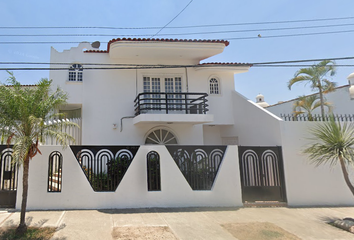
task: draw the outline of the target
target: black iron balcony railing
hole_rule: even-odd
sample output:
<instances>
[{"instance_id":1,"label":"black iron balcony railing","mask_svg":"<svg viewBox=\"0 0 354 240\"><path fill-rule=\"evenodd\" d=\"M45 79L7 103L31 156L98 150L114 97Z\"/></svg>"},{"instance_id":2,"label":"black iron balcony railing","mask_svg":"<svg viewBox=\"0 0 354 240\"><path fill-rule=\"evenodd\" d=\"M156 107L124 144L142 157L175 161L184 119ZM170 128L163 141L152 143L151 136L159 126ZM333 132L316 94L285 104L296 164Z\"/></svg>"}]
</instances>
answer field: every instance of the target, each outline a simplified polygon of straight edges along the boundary
<instances>
[{"instance_id":1,"label":"black iron balcony railing","mask_svg":"<svg viewBox=\"0 0 354 240\"><path fill-rule=\"evenodd\" d=\"M138 94L134 101L135 105L135 115L147 113L165 113L167 114L172 113L195 114L206 114L208 110L207 98L208 94L204 93L176 93L154 92L146 92Z\"/></svg>"}]
</instances>

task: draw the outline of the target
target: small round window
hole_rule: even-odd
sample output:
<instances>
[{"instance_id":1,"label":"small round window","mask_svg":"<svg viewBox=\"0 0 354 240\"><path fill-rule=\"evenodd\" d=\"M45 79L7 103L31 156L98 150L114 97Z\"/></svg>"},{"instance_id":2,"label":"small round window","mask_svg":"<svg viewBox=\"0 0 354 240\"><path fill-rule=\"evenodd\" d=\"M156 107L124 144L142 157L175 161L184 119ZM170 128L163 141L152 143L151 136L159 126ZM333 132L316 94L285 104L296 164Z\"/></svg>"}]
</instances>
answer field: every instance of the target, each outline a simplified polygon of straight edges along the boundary
<instances>
[{"instance_id":1,"label":"small round window","mask_svg":"<svg viewBox=\"0 0 354 240\"><path fill-rule=\"evenodd\" d=\"M155 130L154 130L148 134L145 140L145 144L158 144L162 145L171 144L177 144L177 140L174 134L170 131L166 129L157 129Z\"/></svg>"}]
</instances>

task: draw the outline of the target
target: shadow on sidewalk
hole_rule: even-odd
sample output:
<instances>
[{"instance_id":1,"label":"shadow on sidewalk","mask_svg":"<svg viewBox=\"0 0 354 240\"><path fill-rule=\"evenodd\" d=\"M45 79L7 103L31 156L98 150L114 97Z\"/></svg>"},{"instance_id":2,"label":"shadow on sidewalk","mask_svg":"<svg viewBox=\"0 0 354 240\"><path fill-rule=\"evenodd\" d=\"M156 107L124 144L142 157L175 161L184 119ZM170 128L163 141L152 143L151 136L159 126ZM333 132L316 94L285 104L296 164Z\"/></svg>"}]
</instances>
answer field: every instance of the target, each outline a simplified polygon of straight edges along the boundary
<instances>
[{"instance_id":1,"label":"shadow on sidewalk","mask_svg":"<svg viewBox=\"0 0 354 240\"><path fill-rule=\"evenodd\" d=\"M188 208L141 208L121 209L98 209L97 211L102 213L111 214L132 214L137 213L135 214L144 213L164 213L171 212L169 213L188 212L204 212L225 211L237 211L241 208L233 207L192 207Z\"/></svg>"}]
</instances>

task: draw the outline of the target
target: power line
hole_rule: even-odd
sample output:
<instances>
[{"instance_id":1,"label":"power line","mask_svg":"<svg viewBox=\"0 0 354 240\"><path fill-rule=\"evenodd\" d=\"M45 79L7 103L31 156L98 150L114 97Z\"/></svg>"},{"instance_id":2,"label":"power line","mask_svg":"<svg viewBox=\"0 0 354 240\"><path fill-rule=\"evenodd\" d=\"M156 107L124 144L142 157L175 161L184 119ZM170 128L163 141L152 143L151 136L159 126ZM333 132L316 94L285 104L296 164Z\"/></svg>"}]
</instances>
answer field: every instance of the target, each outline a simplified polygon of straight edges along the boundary
<instances>
[{"instance_id":1,"label":"power line","mask_svg":"<svg viewBox=\"0 0 354 240\"><path fill-rule=\"evenodd\" d=\"M221 38L224 40L247 40L265 38L271 38L292 37L302 36L321 35L332 34L345 33L354 32L354 30L342 30L340 31L329 31L325 32L307 33L292 34L276 35L266 35L250 37L237 37L233 38L231 37ZM18 42L8 41L2 41L0 44L77 44L82 43L77 41L65 42L55 41L57 42L49 41L31 41L33 42L27 41ZM208 40L220 40L220 38L211 38ZM103 43L109 43L107 42L100 42Z\"/></svg>"},{"instance_id":2,"label":"power line","mask_svg":"<svg viewBox=\"0 0 354 240\"><path fill-rule=\"evenodd\" d=\"M261 36L249 37L231 38L225 38L225 40L243 40L254 39L267 38L271 38L288 37L305 36L315 35L319 35L332 34L343 33L354 32L354 30L343 30L341 31L329 31L325 32L309 33L291 34L277 35Z\"/></svg>"},{"instance_id":3,"label":"power line","mask_svg":"<svg viewBox=\"0 0 354 240\"><path fill-rule=\"evenodd\" d=\"M328 18L310 19L292 20L280 21L258 22L231 23L218 24L208 25L200 25L178 26L170 27L166 26L165 28L173 29L180 28L195 28L212 27L235 26L249 25L272 24L294 23L309 22L324 21L328 21L345 20L354 19L354 17L342 17L340 18ZM55 26L0 26L0 29L96 29L119 30L131 30L154 29L159 29L162 27L118 27L96 26L67 26L63 27Z\"/></svg>"},{"instance_id":4,"label":"power line","mask_svg":"<svg viewBox=\"0 0 354 240\"><path fill-rule=\"evenodd\" d=\"M206 67L208 66L192 65L188 66L182 65L175 65L171 66L152 66L130 67L85 67L84 70L127 70L146 69L173 69L191 67ZM0 68L0 70L15 71L42 71L40 70L49 71L61 71L63 70L68 72L69 68L44 68L46 67L40 68L32 68L18 67L16 68ZM308 64L290 65L287 64L283 65L271 65L269 64L265 65L257 64L259 65L254 65L251 67L266 67L270 68L277 67L292 67L290 68L297 67L295 68L304 67L309 67L313 66ZM354 67L354 64L339 64L341 65L336 65L336 67ZM248 64L244 64L244 66L249 66ZM228 67L230 66L224 65L224 67Z\"/></svg>"},{"instance_id":5,"label":"power line","mask_svg":"<svg viewBox=\"0 0 354 240\"><path fill-rule=\"evenodd\" d=\"M310 26L294 27L276 28L254 29L235 30L221 31L205 32L183 33L172 33L160 34L159 36L183 35L188 35L211 34L229 33L244 32L257 32L272 31L291 30L300 29L323 28L334 27L353 26L354 24L337 24L333 25L322 25ZM116 35L110 34L0 34L0 37L71 37L96 36L94 37L101 36L108 36L113 37ZM121 37L138 37L147 36L151 34L132 34L128 35L120 34Z\"/></svg>"},{"instance_id":6,"label":"power line","mask_svg":"<svg viewBox=\"0 0 354 240\"><path fill-rule=\"evenodd\" d=\"M292 63L309 62L316 62L328 60L347 60L354 59L354 57L337 57L335 58L328 58L312 59L294 60L279 61L271 62L266 62L252 63L250 63L254 65L263 64L277 64Z\"/></svg>"},{"instance_id":7,"label":"power line","mask_svg":"<svg viewBox=\"0 0 354 240\"><path fill-rule=\"evenodd\" d=\"M164 26L157 32L153 35L150 37L152 38L158 34L159 33L173 21L189 6L193 1L194 0L191 0L177 15Z\"/></svg>"}]
</instances>

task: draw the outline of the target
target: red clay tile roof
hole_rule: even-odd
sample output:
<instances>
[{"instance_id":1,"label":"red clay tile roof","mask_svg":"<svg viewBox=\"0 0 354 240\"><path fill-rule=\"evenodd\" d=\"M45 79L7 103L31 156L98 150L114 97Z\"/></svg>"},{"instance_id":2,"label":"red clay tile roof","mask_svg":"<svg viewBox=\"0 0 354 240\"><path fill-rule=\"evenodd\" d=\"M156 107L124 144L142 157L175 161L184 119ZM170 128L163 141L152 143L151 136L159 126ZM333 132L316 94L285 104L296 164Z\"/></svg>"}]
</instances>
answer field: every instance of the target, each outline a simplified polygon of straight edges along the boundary
<instances>
[{"instance_id":1,"label":"red clay tile roof","mask_svg":"<svg viewBox=\"0 0 354 240\"><path fill-rule=\"evenodd\" d=\"M207 43L222 43L226 46L230 45L228 44L230 43L226 40L212 40L192 39L168 39L160 38L162 39L154 38L116 38L118 39L113 39L108 42L107 46L107 50L88 50L84 52L93 53L109 53L110 45L111 44L115 42L122 41L141 42L146 42L150 41L157 42L188 42Z\"/></svg>"},{"instance_id":2,"label":"red clay tile roof","mask_svg":"<svg viewBox=\"0 0 354 240\"><path fill-rule=\"evenodd\" d=\"M212 62L208 63L202 63L198 65L201 66L206 66L215 65L230 66L241 66L239 65L251 66L249 67L253 66L253 64L247 63L237 63L229 62L225 63L219 62Z\"/></svg>"}]
</instances>

